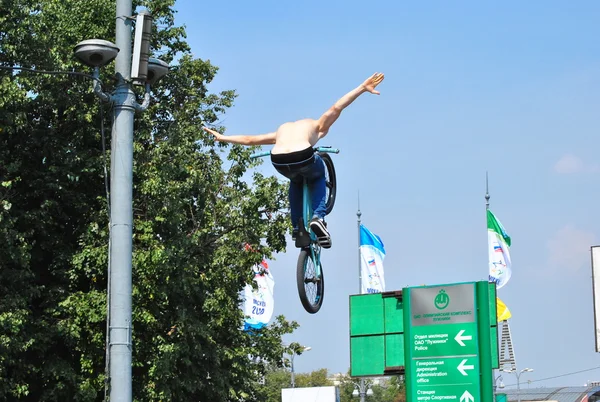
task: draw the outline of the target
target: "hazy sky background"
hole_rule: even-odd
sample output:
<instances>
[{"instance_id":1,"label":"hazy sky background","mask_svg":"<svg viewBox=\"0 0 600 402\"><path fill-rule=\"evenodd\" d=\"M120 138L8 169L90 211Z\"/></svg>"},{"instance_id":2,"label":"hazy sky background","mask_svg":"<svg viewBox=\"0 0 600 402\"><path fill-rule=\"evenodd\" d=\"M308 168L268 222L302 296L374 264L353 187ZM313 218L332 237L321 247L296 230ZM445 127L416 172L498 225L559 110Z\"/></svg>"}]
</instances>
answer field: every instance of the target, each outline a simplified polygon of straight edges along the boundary
<instances>
[{"instance_id":1,"label":"hazy sky background","mask_svg":"<svg viewBox=\"0 0 600 402\"><path fill-rule=\"evenodd\" d=\"M418 2L398 1L361 2L197 1L179 0L176 24L185 25L194 56L209 60L221 69L210 90L235 89L239 95L233 108L222 118L228 134L257 134L272 131L285 121L308 117L318 118L330 105L377 70L387 74L379 96L365 94L344 112L322 143L342 149L334 158L338 181L337 206L327 219L334 246L323 254L326 283L324 306L315 316L304 312L297 295L295 273L298 250L292 247L269 263L275 278L275 314L300 322L301 327L287 339L313 348L295 359L296 373L326 368L332 373L347 372L349 365L348 295L358 293L357 194L359 190L363 224L383 239L386 248L385 275L387 289L488 279L485 204L485 172L489 170L491 207L512 238L513 277L498 293L514 315L510 322L518 367L536 370L521 377L523 383L600 366L600 357L595 353L590 256L590 246L600 243L599 183L600 71L600 3L595 1ZM589 380L600 380L600 369L534 383L530 386L582 385ZM515 375L504 374L506 386L517 383ZM260 171L277 174L266 162Z\"/></svg>"}]
</instances>

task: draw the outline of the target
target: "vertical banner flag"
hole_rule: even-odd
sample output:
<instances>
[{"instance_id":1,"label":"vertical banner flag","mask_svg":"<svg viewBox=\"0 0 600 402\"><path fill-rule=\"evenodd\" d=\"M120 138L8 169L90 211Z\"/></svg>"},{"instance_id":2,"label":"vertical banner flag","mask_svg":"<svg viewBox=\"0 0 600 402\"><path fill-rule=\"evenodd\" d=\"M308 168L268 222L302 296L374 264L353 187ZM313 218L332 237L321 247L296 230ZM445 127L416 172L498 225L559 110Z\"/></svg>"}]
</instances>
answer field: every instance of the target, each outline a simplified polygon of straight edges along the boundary
<instances>
[{"instance_id":1,"label":"vertical banner flag","mask_svg":"<svg viewBox=\"0 0 600 402\"><path fill-rule=\"evenodd\" d=\"M384 245L380 237L374 234L361 224L360 227L360 265L362 281L361 286L361 293L379 293L385 291L385 285L383 261L385 257L385 252Z\"/></svg>"},{"instance_id":2,"label":"vertical banner flag","mask_svg":"<svg viewBox=\"0 0 600 402\"><path fill-rule=\"evenodd\" d=\"M272 317L274 309L274 280L267 263L264 259L260 264L253 267L254 276L253 280L256 284L258 288L254 289L251 284L247 284L244 288L244 313L245 317L244 330L254 329L258 329L267 325Z\"/></svg>"},{"instance_id":3,"label":"vertical banner flag","mask_svg":"<svg viewBox=\"0 0 600 402\"><path fill-rule=\"evenodd\" d=\"M502 321L507 321L512 316L509 310L505 304L506 303L502 302L499 298L496 298L497 314L497 321L501 322Z\"/></svg>"},{"instance_id":4,"label":"vertical banner flag","mask_svg":"<svg viewBox=\"0 0 600 402\"><path fill-rule=\"evenodd\" d=\"M489 282L495 282L498 289L505 285L509 281L512 272L511 265L511 260L509 250L511 243L511 239L500 222L488 208L487 213L488 243L489 269Z\"/></svg>"}]
</instances>

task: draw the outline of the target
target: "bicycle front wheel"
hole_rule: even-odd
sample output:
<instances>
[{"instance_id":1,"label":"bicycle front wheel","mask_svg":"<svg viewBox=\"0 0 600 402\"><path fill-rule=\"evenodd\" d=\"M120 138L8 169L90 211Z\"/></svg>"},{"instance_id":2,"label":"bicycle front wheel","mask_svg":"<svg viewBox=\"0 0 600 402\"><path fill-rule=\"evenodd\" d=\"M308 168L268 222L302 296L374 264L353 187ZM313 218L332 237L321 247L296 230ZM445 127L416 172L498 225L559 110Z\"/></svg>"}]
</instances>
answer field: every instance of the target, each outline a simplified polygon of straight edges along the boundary
<instances>
[{"instance_id":1,"label":"bicycle front wheel","mask_svg":"<svg viewBox=\"0 0 600 402\"><path fill-rule=\"evenodd\" d=\"M307 312L313 314L319 311L323 303L324 291L324 278L322 264L319 263L319 271L320 275L317 276L316 265L311 256L310 249L306 248L301 250L298 260L297 267L297 283L299 296L303 306Z\"/></svg>"},{"instance_id":2,"label":"bicycle front wheel","mask_svg":"<svg viewBox=\"0 0 600 402\"><path fill-rule=\"evenodd\" d=\"M326 215L328 215L332 210L334 206L336 198L336 175L335 170L332 159L329 154L323 153L319 153L325 165L326 181Z\"/></svg>"}]
</instances>

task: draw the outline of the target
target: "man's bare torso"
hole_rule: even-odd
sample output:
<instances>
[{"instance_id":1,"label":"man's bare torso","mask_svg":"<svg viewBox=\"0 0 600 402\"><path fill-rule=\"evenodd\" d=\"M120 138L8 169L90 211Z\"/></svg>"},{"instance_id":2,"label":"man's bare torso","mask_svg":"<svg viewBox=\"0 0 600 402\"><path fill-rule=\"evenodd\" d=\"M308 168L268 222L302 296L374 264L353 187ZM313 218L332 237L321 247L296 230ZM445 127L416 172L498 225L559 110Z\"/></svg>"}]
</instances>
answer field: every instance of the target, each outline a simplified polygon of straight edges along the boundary
<instances>
[{"instance_id":1,"label":"man's bare torso","mask_svg":"<svg viewBox=\"0 0 600 402\"><path fill-rule=\"evenodd\" d=\"M319 138L317 127L317 121L313 119L304 119L293 122L288 122L281 125L276 132L276 142L271 152L273 154L280 154L293 152L302 150L313 146L318 142Z\"/></svg>"}]
</instances>

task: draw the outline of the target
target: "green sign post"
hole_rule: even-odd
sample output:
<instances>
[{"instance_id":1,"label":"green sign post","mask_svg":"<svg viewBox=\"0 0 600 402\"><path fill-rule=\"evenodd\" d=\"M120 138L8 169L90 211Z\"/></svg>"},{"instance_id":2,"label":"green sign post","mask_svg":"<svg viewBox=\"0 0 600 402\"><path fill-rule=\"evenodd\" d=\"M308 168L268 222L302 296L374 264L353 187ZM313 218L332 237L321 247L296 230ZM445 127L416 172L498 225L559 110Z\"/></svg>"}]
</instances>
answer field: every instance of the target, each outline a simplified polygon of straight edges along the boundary
<instances>
[{"instance_id":1,"label":"green sign post","mask_svg":"<svg viewBox=\"0 0 600 402\"><path fill-rule=\"evenodd\" d=\"M357 377L405 374L406 380L407 398L409 402L446 401L467 402L493 402L493 369L498 367L497 323L496 318L496 286L485 281L473 282L404 288L400 291L350 296L350 330L351 376Z\"/></svg>"},{"instance_id":2,"label":"green sign post","mask_svg":"<svg viewBox=\"0 0 600 402\"><path fill-rule=\"evenodd\" d=\"M492 384L492 348L491 343L489 286L487 282L473 282L456 284L416 287L403 289L403 296L405 304L405 338L407 396L411 402L439 401L476 402L493 401Z\"/></svg>"}]
</instances>

